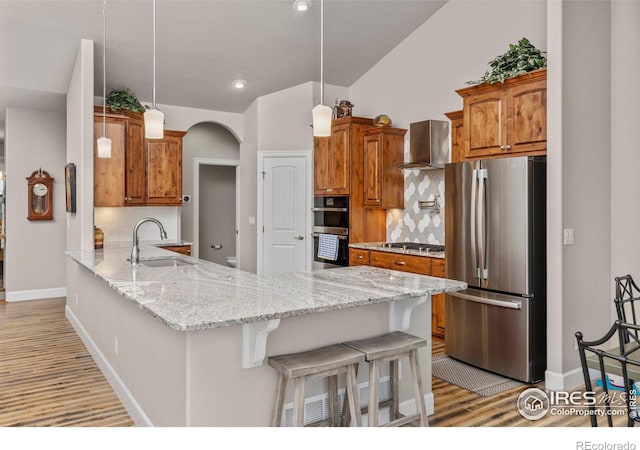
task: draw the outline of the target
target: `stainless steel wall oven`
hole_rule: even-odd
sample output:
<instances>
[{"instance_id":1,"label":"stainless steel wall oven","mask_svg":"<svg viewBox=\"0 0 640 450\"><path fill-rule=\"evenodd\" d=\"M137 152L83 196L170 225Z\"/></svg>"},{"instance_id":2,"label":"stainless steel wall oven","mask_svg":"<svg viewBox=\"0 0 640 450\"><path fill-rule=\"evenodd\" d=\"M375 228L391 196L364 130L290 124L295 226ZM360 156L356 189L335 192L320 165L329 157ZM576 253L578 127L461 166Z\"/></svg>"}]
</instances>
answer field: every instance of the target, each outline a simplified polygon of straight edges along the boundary
<instances>
[{"instance_id":1,"label":"stainless steel wall oven","mask_svg":"<svg viewBox=\"0 0 640 450\"><path fill-rule=\"evenodd\" d=\"M313 210L314 222L313 227L314 255L314 269L347 266L349 265L348 241L349 235L349 197L343 196L339 197L315 197ZM326 235L333 239L337 239L337 255L335 259L328 259L319 255L320 240L321 235Z\"/></svg>"}]
</instances>

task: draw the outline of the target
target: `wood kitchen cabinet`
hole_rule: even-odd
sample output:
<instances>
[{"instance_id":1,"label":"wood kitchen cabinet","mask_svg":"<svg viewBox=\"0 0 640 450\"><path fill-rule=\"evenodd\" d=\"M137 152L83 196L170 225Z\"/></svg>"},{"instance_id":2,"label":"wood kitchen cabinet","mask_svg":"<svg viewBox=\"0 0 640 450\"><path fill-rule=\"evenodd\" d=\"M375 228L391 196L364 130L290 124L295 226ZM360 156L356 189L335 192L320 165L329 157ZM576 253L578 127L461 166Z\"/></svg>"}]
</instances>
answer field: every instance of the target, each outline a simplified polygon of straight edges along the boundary
<instances>
[{"instance_id":1,"label":"wood kitchen cabinet","mask_svg":"<svg viewBox=\"0 0 640 450\"><path fill-rule=\"evenodd\" d=\"M444 258L436 258L391 252L358 249L352 248L350 251L350 265L358 265L367 264L371 266L432 276L446 278L446 262ZM432 295L432 334L440 337L444 337L445 331L445 293Z\"/></svg>"},{"instance_id":2,"label":"wood kitchen cabinet","mask_svg":"<svg viewBox=\"0 0 640 450\"><path fill-rule=\"evenodd\" d=\"M451 141L451 154L450 163L460 162L463 158L464 135L463 120L463 109L458 111L450 112L445 114L451 121L450 131L451 135L450 137Z\"/></svg>"},{"instance_id":3,"label":"wood kitchen cabinet","mask_svg":"<svg viewBox=\"0 0 640 450\"><path fill-rule=\"evenodd\" d=\"M182 139L185 133L176 131L165 130L163 139L146 140L147 150L146 189L146 195L145 204L150 205L180 206L182 202Z\"/></svg>"},{"instance_id":4,"label":"wood kitchen cabinet","mask_svg":"<svg viewBox=\"0 0 640 450\"><path fill-rule=\"evenodd\" d=\"M364 174L365 170L364 153L364 133L373 127L373 119L368 118L348 116L332 120L332 134L328 138L314 138L314 195L319 196L349 196L349 243L373 242L384 241L386 237L386 211L375 209L365 209L364 200Z\"/></svg>"},{"instance_id":5,"label":"wood kitchen cabinet","mask_svg":"<svg viewBox=\"0 0 640 450\"><path fill-rule=\"evenodd\" d=\"M404 176L398 165L404 162L404 136L407 130L403 129L387 127L368 129L364 135L364 206L368 208L379 208L383 209L398 208L404 208Z\"/></svg>"},{"instance_id":6,"label":"wood kitchen cabinet","mask_svg":"<svg viewBox=\"0 0 640 450\"><path fill-rule=\"evenodd\" d=\"M527 154L531 156L546 154L546 68L508 79L504 83L484 84L460 89L455 92L463 97L463 158L469 159Z\"/></svg>"},{"instance_id":7,"label":"wood kitchen cabinet","mask_svg":"<svg viewBox=\"0 0 640 450\"><path fill-rule=\"evenodd\" d=\"M125 193L124 204L127 206L141 206L145 204L146 154L145 150L144 127L144 122L142 114L128 114L128 125L125 157L126 169L124 182L125 188Z\"/></svg>"},{"instance_id":8,"label":"wood kitchen cabinet","mask_svg":"<svg viewBox=\"0 0 640 450\"><path fill-rule=\"evenodd\" d=\"M94 206L100 207L109 206L180 206L182 194L182 139L184 132L165 130L165 138L156 140L144 139L144 122L142 114L125 111L107 114L107 134L112 140L112 158L97 158L97 147L94 151ZM96 138L102 135L102 108L96 107L94 118L94 133Z\"/></svg>"},{"instance_id":9,"label":"wood kitchen cabinet","mask_svg":"<svg viewBox=\"0 0 640 450\"><path fill-rule=\"evenodd\" d=\"M432 259L427 257L406 254L378 251L370 251L369 261L371 266L379 267L393 270L397 270L425 275L431 275L432 269Z\"/></svg>"},{"instance_id":10,"label":"wood kitchen cabinet","mask_svg":"<svg viewBox=\"0 0 640 450\"><path fill-rule=\"evenodd\" d=\"M157 246L162 249L178 253L189 256L191 255L191 245L184 244L186 245L168 245L166 246L162 245Z\"/></svg>"},{"instance_id":11,"label":"wood kitchen cabinet","mask_svg":"<svg viewBox=\"0 0 640 450\"><path fill-rule=\"evenodd\" d=\"M126 131L127 120L126 117L120 117L106 116L106 136L112 140L111 154L111 158L99 158L97 152L97 146L96 139L102 136L103 132L103 121L102 116L96 116L94 123L94 206L123 206L125 194L124 174L125 168L125 153Z\"/></svg>"},{"instance_id":12,"label":"wood kitchen cabinet","mask_svg":"<svg viewBox=\"0 0 640 450\"><path fill-rule=\"evenodd\" d=\"M316 196L340 196L349 195L350 189L350 157L352 128L350 123L332 125L332 133L330 137L320 138L314 138L315 143L314 162L314 191Z\"/></svg>"},{"instance_id":13,"label":"wood kitchen cabinet","mask_svg":"<svg viewBox=\"0 0 640 450\"><path fill-rule=\"evenodd\" d=\"M437 294L432 296L432 334L444 338L445 330L445 300L446 294L442 293L443 294ZM445 278L446 276L446 263L445 259L433 259L431 276Z\"/></svg>"},{"instance_id":14,"label":"wood kitchen cabinet","mask_svg":"<svg viewBox=\"0 0 640 450\"><path fill-rule=\"evenodd\" d=\"M369 250L350 248L349 253L349 266L364 265L369 265L370 263Z\"/></svg>"}]
</instances>

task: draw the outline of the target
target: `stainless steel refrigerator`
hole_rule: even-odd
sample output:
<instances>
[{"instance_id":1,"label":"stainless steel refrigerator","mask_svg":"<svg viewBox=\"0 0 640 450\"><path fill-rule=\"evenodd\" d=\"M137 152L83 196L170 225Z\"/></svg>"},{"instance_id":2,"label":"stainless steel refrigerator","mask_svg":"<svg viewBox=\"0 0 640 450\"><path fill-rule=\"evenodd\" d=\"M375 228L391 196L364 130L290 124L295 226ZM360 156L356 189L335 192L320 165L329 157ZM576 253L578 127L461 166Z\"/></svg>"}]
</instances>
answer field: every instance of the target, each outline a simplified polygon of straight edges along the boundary
<instances>
[{"instance_id":1,"label":"stainless steel refrigerator","mask_svg":"<svg viewBox=\"0 0 640 450\"><path fill-rule=\"evenodd\" d=\"M447 265L447 277L467 282L469 289L447 295L445 306L446 327L445 332L445 353L458 360L523 382L536 382L543 379L546 366L546 157L512 157L447 164L445 168L445 249Z\"/></svg>"}]
</instances>

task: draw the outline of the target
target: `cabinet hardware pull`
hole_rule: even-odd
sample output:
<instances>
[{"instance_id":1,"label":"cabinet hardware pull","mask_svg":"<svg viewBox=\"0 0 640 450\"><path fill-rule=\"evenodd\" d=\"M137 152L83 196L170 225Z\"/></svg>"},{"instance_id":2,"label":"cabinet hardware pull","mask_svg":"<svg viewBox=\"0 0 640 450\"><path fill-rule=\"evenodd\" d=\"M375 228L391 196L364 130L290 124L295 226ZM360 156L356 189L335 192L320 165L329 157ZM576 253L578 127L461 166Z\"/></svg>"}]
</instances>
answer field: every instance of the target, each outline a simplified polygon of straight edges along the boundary
<instances>
[{"instance_id":1,"label":"cabinet hardware pull","mask_svg":"<svg viewBox=\"0 0 640 450\"><path fill-rule=\"evenodd\" d=\"M407 263L404 261L395 261L394 259L393 263L397 265L404 265Z\"/></svg>"},{"instance_id":2,"label":"cabinet hardware pull","mask_svg":"<svg viewBox=\"0 0 640 450\"><path fill-rule=\"evenodd\" d=\"M294 236L294 239L297 240L303 240L304 238L304 236L300 235L296 236Z\"/></svg>"},{"instance_id":3,"label":"cabinet hardware pull","mask_svg":"<svg viewBox=\"0 0 640 450\"><path fill-rule=\"evenodd\" d=\"M357 255L357 257L355 258L359 259L363 259L363 256L361 255Z\"/></svg>"},{"instance_id":4,"label":"cabinet hardware pull","mask_svg":"<svg viewBox=\"0 0 640 450\"><path fill-rule=\"evenodd\" d=\"M506 151L506 146L502 145L501 144L500 149L504 151L505 149Z\"/></svg>"},{"instance_id":5,"label":"cabinet hardware pull","mask_svg":"<svg viewBox=\"0 0 640 450\"><path fill-rule=\"evenodd\" d=\"M508 145L504 148L508 151L511 150L511 146L509 145Z\"/></svg>"}]
</instances>

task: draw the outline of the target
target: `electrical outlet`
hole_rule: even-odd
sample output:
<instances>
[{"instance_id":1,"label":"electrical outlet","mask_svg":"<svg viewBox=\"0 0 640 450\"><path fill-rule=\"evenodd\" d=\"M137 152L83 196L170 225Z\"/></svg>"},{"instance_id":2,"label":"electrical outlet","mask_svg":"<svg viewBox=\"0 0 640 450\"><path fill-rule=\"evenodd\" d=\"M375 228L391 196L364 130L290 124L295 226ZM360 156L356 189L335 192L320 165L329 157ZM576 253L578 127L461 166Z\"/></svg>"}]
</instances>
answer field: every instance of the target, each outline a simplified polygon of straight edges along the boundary
<instances>
[{"instance_id":1,"label":"electrical outlet","mask_svg":"<svg viewBox=\"0 0 640 450\"><path fill-rule=\"evenodd\" d=\"M119 353L119 344L118 337L116 336L114 336L114 352L117 357Z\"/></svg>"}]
</instances>

